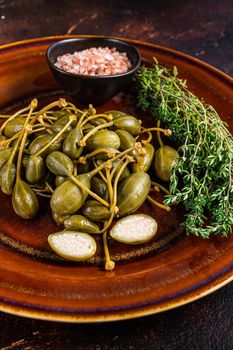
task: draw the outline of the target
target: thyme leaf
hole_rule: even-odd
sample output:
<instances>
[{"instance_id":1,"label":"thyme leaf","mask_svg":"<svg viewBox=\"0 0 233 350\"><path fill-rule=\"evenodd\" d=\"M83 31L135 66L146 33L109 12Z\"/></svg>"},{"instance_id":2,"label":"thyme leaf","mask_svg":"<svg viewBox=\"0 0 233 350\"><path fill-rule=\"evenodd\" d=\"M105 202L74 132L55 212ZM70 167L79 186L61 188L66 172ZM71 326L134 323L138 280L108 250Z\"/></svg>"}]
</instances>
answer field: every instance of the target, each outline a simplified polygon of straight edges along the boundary
<instances>
[{"instance_id":1,"label":"thyme leaf","mask_svg":"<svg viewBox=\"0 0 233 350\"><path fill-rule=\"evenodd\" d=\"M180 157L171 169L170 184L170 194L165 197L164 205L170 205L177 203L183 203L187 211L185 218L184 225L188 235L193 234L206 239L213 235L227 236L232 229L233 219L233 178L232 174L233 154L233 138L225 124L220 118L213 106L207 104L189 91L186 85L186 81L177 77L177 68L170 69L162 66L155 60L153 67L141 67L136 76L138 106L145 110L150 110L153 116L161 120L164 126L172 130L172 137L181 144L178 150Z\"/></svg>"}]
</instances>

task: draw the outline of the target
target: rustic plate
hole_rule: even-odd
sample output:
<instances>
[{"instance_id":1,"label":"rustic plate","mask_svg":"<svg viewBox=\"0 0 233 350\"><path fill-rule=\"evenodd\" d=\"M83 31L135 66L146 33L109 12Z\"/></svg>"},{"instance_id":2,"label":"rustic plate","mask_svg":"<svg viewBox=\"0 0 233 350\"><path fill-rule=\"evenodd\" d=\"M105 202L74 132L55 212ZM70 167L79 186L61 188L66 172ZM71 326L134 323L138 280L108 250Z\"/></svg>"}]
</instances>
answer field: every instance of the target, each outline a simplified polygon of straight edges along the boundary
<instances>
[{"instance_id":1,"label":"rustic plate","mask_svg":"<svg viewBox=\"0 0 233 350\"><path fill-rule=\"evenodd\" d=\"M110 245L114 259L118 262L113 272L105 272L102 267L101 254L87 265L65 263L59 260L48 247L47 234L57 229L50 216L45 203L39 216L34 221L18 219L12 210L10 198L0 194L0 310L15 314L42 319L75 322L93 322L132 318L150 314L173 308L199 298L217 289L233 279L233 235L226 239L216 238L204 240L193 237L185 237L180 226L184 213L182 208L175 208L170 215L145 205L142 210L150 213L157 217L160 229L155 241L142 247L126 248L122 245ZM45 50L52 42L65 38L61 36L37 39L5 45L0 48L0 108L10 111L25 103L31 96L38 96L41 102L62 95L50 73L45 58ZM173 50L137 41L129 41L136 45L140 51L144 60L150 60L154 55L163 64L178 67L181 77L187 78L189 88L214 106L233 131L233 122L231 118L233 111L233 82L232 78L203 62ZM133 100L130 94L120 94L98 109L118 108L136 114Z\"/></svg>"}]
</instances>

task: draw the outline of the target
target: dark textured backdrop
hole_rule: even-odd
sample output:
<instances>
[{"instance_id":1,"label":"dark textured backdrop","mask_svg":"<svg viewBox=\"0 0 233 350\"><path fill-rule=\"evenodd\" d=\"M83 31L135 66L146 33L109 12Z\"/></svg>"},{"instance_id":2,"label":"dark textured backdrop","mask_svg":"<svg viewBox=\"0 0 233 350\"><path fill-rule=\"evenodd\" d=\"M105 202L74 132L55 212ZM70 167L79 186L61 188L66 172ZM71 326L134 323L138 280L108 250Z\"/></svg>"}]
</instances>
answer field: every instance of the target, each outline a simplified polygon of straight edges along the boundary
<instances>
[{"instance_id":1,"label":"dark textured backdrop","mask_svg":"<svg viewBox=\"0 0 233 350\"><path fill-rule=\"evenodd\" d=\"M36 37L61 34L89 34L112 35L139 39L174 48L195 56L215 66L229 74L233 75L233 0L185 0L138 1L124 0L115 1L111 0L40 0L19 0L14 1L0 0L0 44ZM26 319L5 314L0 314L0 343L1 349L21 349L25 350L36 349L81 349L95 350L108 349L120 350L131 349L162 349L166 350L181 349L212 350L216 349L227 350L233 350L233 282L220 290L202 299L185 306L160 314L135 320L93 325L63 324Z\"/></svg>"},{"instance_id":2,"label":"dark textured backdrop","mask_svg":"<svg viewBox=\"0 0 233 350\"><path fill-rule=\"evenodd\" d=\"M18 40L49 35L66 34L88 34L113 35L140 39L177 49L185 52L211 63L228 73L233 74L233 0L227 0L120 0L25 0L0 0L0 37L1 43L5 43Z\"/></svg>"}]
</instances>

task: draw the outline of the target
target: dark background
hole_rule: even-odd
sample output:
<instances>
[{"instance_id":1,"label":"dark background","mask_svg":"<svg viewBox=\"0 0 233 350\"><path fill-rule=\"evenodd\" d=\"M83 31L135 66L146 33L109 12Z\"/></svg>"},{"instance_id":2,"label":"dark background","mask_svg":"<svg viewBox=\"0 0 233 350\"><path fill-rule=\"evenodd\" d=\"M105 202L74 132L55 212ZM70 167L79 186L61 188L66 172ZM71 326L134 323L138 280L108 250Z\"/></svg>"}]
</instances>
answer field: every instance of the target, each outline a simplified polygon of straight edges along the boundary
<instances>
[{"instance_id":1,"label":"dark background","mask_svg":"<svg viewBox=\"0 0 233 350\"><path fill-rule=\"evenodd\" d=\"M233 75L233 0L227 0L107 0L5 0L0 0L0 43L2 44L19 40L50 35L67 34L87 34L110 35L139 39L169 47L188 53L212 64L229 74Z\"/></svg>"},{"instance_id":2,"label":"dark background","mask_svg":"<svg viewBox=\"0 0 233 350\"><path fill-rule=\"evenodd\" d=\"M62 34L87 34L110 35L143 40L182 51L209 63L233 76L233 0L185 0L142 1L84 0L26 0L10 1L0 0L0 44L38 37ZM182 307L156 315L139 319L119 322L88 325L82 324L65 324L27 319L0 313L0 343L1 349L21 349L25 350L36 349L83 349L94 350L111 349L115 350L152 349L178 350L195 349L213 349L229 350L233 349L233 282L220 290L202 299Z\"/></svg>"}]
</instances>

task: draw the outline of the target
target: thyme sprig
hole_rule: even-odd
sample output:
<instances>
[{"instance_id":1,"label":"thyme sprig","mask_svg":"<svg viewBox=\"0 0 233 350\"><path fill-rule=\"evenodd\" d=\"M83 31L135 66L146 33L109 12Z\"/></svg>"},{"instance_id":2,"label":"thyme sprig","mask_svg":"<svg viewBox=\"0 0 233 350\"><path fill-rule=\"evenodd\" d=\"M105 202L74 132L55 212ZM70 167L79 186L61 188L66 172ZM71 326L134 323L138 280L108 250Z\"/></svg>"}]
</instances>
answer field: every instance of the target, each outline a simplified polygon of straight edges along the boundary
<instances>
[{"instance_id":1,"label":"thyme sprig","mask_svg":"<svg viewBox=\"0 0 233 350\"><path fill-rule=\"evenodd\" d=\"M153 116L160 119L166 128L171 129L173 138L181 144L178 150L180 157L171 169L170 184L170 194L165 197L164 203L169 206L176 203L183 203L187 210L184 224L187 234L193 234L207 239L212 235L226 236L232 230L233 218L233 178L232 174L233 154L233 138L226 126L212 106L207 104L189 91L186 85L186 81L177 77L178 73L176 67L170 69L160 66L156 60L152 68L148 68L144 66L138 72L136 79L138 88L137 92L138 104L143 110L150 110Z\"/></svg>"}]
</instances>

